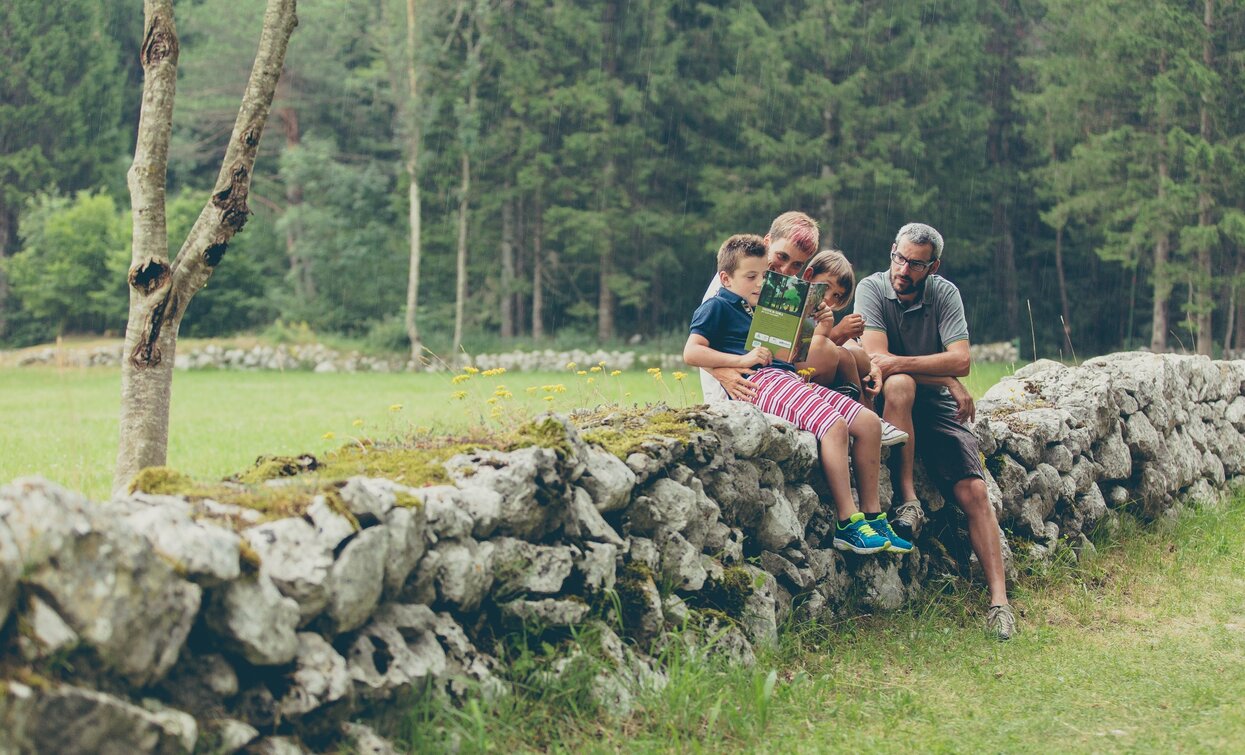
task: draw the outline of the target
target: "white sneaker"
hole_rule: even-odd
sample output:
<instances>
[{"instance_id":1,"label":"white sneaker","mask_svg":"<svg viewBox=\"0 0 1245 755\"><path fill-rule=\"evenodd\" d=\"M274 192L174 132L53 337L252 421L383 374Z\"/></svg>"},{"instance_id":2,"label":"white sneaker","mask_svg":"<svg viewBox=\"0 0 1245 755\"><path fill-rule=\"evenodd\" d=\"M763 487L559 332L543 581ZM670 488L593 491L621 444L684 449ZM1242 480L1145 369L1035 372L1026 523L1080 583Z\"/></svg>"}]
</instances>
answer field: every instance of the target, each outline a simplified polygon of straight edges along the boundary
<instances>
[{"instance_id":1,"label":"white sneaker","mask_svg":"<svg viewBox=\"0 0 1245 755\"><path fill-rule=\"evenodd\" d=\"M909 434L883 419L880 419L881 425L881 446L886 447L900 445L907 442L909 438Z\"/></svg>"}]
</instances>

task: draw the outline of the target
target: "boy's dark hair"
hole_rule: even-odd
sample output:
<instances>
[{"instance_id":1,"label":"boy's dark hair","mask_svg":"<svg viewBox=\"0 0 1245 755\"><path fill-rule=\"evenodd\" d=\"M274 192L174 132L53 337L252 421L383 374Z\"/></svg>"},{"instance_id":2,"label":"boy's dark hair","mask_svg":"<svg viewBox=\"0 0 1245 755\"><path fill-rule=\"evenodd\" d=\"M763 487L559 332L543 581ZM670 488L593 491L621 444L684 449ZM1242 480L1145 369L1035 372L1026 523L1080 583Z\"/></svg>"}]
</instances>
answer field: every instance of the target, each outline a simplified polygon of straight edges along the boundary
<instances>
[{"instance_id":1,"label":"boy's dark hair","mask_svg":"<svg viewBox=\"0 0 1245 755\"><path fill-rule=\"evenodd\" d=\"M836 311L844 308L851 299L855 283L854 271L850 262L840 250L823 250L814 256L806 265L804 273L805 279L810 280L823 275L827 275L844 289L843 300Z\"/></svg>"},{"instance_id":2,"label":"boy's dark hair","mask_svg":"<svg viewBox=\"0 0 1245 755\"><path fill-rule=\"evenodd\" d=\"M733 275L743 257L766 257L767 251L763 237L753 234L737 234L727 239L718 250L717 257L717 271Z\"/></svg>"}]
</instances>

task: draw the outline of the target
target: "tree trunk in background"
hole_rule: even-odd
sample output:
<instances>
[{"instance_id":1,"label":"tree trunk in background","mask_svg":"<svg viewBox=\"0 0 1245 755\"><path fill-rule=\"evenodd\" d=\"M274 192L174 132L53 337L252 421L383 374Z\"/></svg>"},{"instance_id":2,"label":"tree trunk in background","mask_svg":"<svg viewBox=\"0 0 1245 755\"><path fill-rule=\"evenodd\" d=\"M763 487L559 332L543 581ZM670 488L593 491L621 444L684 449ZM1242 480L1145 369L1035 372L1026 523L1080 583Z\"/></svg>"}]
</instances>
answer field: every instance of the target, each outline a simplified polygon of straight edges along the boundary
<instances>
[{"instance_id":1,"label":"tree trunk in background","mask_svg":"<svg viewBox=\"0 0 1245 755\"><path fill-rule=\"evenodd\" d=\"M417 19L416 0L406 0L406 42L405 57L409 99L405 108L407 133L404 148L405 156L404 167L408 177L408 244L409 250L408 277L404 324L410 347L410 363L416 370L420 366L423 346L417 323L418 298L422 250L421 205L418 169L420 153L422 149L422 133L419 121L418 94L418 70L416 64L416 39Z\"/></svg>"},{"instance_id":2,"label":"tree trunk in background","mask_svg":"<svg viewBox=\"0 0 1245 755\"><path fill-rule=\"evenodd\" d=\"M1056 270L1061 309L1061 322L1064 338L1070 353L1074 352L1071 334L1070 309L1067 292L1066 278L1063 260L1063 244L1064 228L1061 224L1056 230L1055 253Z\"/></svg>"},{"instance_id":3,"label":"tree trunk in background","mask_svg":"<svg viewBox=\"0 0 1245 755\"><path fill-rule=\"evenodd\" d=\"M1241 352L1245 347L1245 297L1237 297L1234 334L1233 347L1237 352Z\"/></svg>"},{"instance_id":4,"label":"tree trunk in background","mask_svg":"<svg viewBox=\"0 0 1245 755\"><path fill-rule=\"evenodd\" d=\"M542 236L543 232L543 206L541 198L538 193L535 200L532 236L533 261L532 284L531 334L534 341L544 340L543 307L543 271L544 265Z\"/></svg>"},{"instance_id":5,"label":"tree trunk in background","mask_svg":"<svg viewBox=\"0 0 1245 755\"><path fill-rule=\"evenodd\" d=\"M7 335L8 323L8 300L9 288L8 279L3 266L3 260L7 258L13 242L15 220L12 214L4 204L0 201L0 339Z\"/></svg>"},{"instance_id":6,"label":"tree trunk in background","mask_svg":"<svg viewBox=\"0 0 1245 755\"><path fill-rule=\"evenodd\" d=\"M119 448L113 483L114 491L123 489L141 468L166 464L172 376L178 327L190 299L205 285L225 253L228 242L244 226L249 214L247 203L254 162L284 61L289 39L296 24L296 0L268 0L257 54L213 192L171 265L167 259L168 246L165 205L168 148L175 95L179 46L171 0L144 0L144 41L139 55L145 74L134 161L127 175L132 207L132 262L129 272L130 302L122 374Z\"/></svg>"},{"instance_id":7,"label":"tree trunk in background","mask_svg":"<svg viewBox=\"0 0 1245 755\"><path fill-rule=\"evenodd\" d=\"M301 299L312 300L317 296L310 261L300 253L298 242L300 235L299 229L292 222L286 225L286 246L287 256L294 282L296 295ZM297 148L301 142L301 133L297 110L292 107L280 108L276 114L282 125L286 140L286 149ZM303 188L296 180L290 180L286 188L286 210L296 208L303 203Z\"/></svg>"},{"instance_id":8,"label":"tree trunk in background","mask_svg":"<svg viewBox=\"0 0 1245 755\"><path fill-rule=\"evenodd\" d=\"M994 255L1003 307L1004 323L1008 333L1015 337L1021 333L1018 274L1010 213L1013 197L1015 170L1011 162L1010 131L1016 121L1013 105L1013 83L1016 67L1016 48L1023 35L1022 29L1012 22L1013 9L1009 0L1003 0L999 5L997 23L991 25L993 32L986 49L998 62L997 74L988 90L988 103L992 113L986 136L987 155L990 162L992 195L992 230L998 239Z\"/></svg>"},{"instance_id":9,"label":"tree trunk in background","mask_svg":"<svg viewBox=\"0 0 1245 755\"><path fill-rule=\"evenodd\" d=\"M835 206L835 198L832 190L827 189L821 208L821 225L820 242L823 249L835 249L834 237L836 227ZM823 128L828 142L833 141L833 112L828 104L822 108ZM828 162L822 164L820 171L820 177L827 185L834 176L833 168Z\"/></svg>"},{"instance_id":10,"label":"tree trunk in background","mask_svg":"<svg viewBox=\"0 0 1245 755\"><path fill-rule=\"evenodd\" d=\"M1214 303L1212 295L1215 283L1213 273L1213 248L1206 236L1201 236L1197 252L1196 325L1196 348L1198 354L1210 356L1213 351L1213 319ZM1198 225L1204 229L1214 225L1211 213L1212 201L1209 184L1209 165L1203 171L1200 180L1198 203ZM1213 71L1212 33L1214 26L1214 0L1204 0L1204 21L1203 63L1208 71ZM1204 144L1209 148L1211 144L1210 113L1211 95L1205 90L1201 96L1200 113L1200 135Z\"/></svg>"},{"instance_id":11,"label":"tree trunk in background","mask_svg":"<svg viewBox=\"0 0 1245 755\"><path fill-rule=\"evenodd\" d=\"M1156 353L1162 353L1168 351L1167 336L1169 330L1168 307L1172 286L1167 268L1170 249L1169 235L1163 230L1155 241L1153 257L1153 267L1154 289L1152 313L1152 332L1150 350ZM1165 183L1168 178L1168 165L1166 155L1161 151L1159 157L1159 179L1158 196L1161 204L1165 195Z\"/></svg>"},{"instance_id":12,"label":"tree trunk in background","mask_svg":"<svg viewBox=\"0 0 1245 755\"><path fill-rule=\"evenodd\" d=\"M459 193L457 249L456 260L455 315L452 349L453 359L457 360L461 351L465 314L465 304L467 293L467 256L469 197L471 175L470 158L464 147L460 161L461 173Z\"/></svg>"},{"instance_id":13,"label":"tree trunk in background","mask_svg":"<svg viewBox=\"0 0 1245 755\"><path fill-rule=\"evenodd\" d=\"M514 221L513 236L515 240L514 246L515 276L516 287L518 287L518 281L525 280L527 275L526 264L526 247L525 243L527 236L524 195L520 193L514 198ZM517 291L512 297L514 309L515 334L520 337L530 332L527 311L527 298Z\"/></svg>"},{"instance_id":14,"label":"tree trunk in background","mask_svg":"<svg viewBox=\"0 0 1245 755\"><path fill-rule=\"evenodd\" d=\"M607 157L603 166L601 182L598 191L598 211L606 217L604 237L599 240L601 244L598 277L598 300L597 304L598 324L598 341L603 344L615 338L615 296L610 284L614 271L613 266L616 226L611 221L610 209L613 204L616 191L617 167L613 152L614 127L618 116L618 105L613 88L620 85L617 79L617 52L615 38L618 14L616 0L606 0L603 10L602 24L603 40L603 69L609 104L609 112L604 141Z\"/></svg>"},{"instance_id":15,"label":"tree trunk in background","mask_svg":"<svg viewBox=\"0 0 1245 755\"><path fill-rule=\"evenodd\" d=\"M513 292L515 276L514 241L514 219L513 200L510 196L510 185L507 181L504 187L506 198L502 203L502 222L500 248L501 266L500 305L500 334L502 338L508 340L513 338L515 334L514 305L514 296Z\"/></svg>"}]
</instances>

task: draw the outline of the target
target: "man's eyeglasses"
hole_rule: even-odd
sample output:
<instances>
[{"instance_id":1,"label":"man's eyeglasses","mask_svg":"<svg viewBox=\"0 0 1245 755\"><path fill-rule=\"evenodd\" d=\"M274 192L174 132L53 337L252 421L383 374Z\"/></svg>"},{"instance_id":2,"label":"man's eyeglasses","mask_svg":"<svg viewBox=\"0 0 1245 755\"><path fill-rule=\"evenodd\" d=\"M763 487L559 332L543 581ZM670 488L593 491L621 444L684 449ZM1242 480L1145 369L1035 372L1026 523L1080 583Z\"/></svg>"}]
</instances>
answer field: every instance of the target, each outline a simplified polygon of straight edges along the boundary
<instances>
[{"instance_id":1,"label":"man's eyeglasses","mask_svg":"<svg viewBox=\"0 0 1245 755\"><path fill-rule=\"evenodd\" d=\"M923 272L935 263L932 261L922 261L909 259L892 250L890 254L890 258L894 264L898 267L908 266L910 270L917 272Z\"/></svg>"}]
</instances>

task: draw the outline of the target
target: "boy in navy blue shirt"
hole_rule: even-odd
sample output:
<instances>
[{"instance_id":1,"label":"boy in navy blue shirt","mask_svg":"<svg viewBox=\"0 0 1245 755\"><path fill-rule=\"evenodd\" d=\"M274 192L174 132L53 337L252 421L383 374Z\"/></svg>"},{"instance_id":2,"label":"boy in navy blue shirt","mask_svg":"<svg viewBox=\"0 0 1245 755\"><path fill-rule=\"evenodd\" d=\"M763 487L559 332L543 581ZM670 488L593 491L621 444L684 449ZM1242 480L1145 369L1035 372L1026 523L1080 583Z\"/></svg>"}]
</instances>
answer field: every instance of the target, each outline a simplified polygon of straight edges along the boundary
<instances>
[{"instance_id":1,"label":"boy in navy blue shirt","mask_svg":"<svg viewBox=\"0 0 1245 755\"><path fill-rule=\"evenodd\" d=\"M736 235L728 239L718 251L718 275L723 287L694 312L684 353L685 363L704 369L719 367L755 368L750 378L757 390L752 402L765 412L785 418L801 429L812 432L818 441L820 463L833 499L839 521L832 544L837 548L865 554L886 550L905 553L911 550L911 543L898 537L881 512L877 481L880 467L881 424L877 415L846 396L819 385L808 383L797 375L797 365L775 360L766 346L748 350L745 343L768 266L764 239L754 235ZM853 440L852 451L862 511L857 508L850 491L848 458L849 437Z\"/></svg>"}]
</instances>

